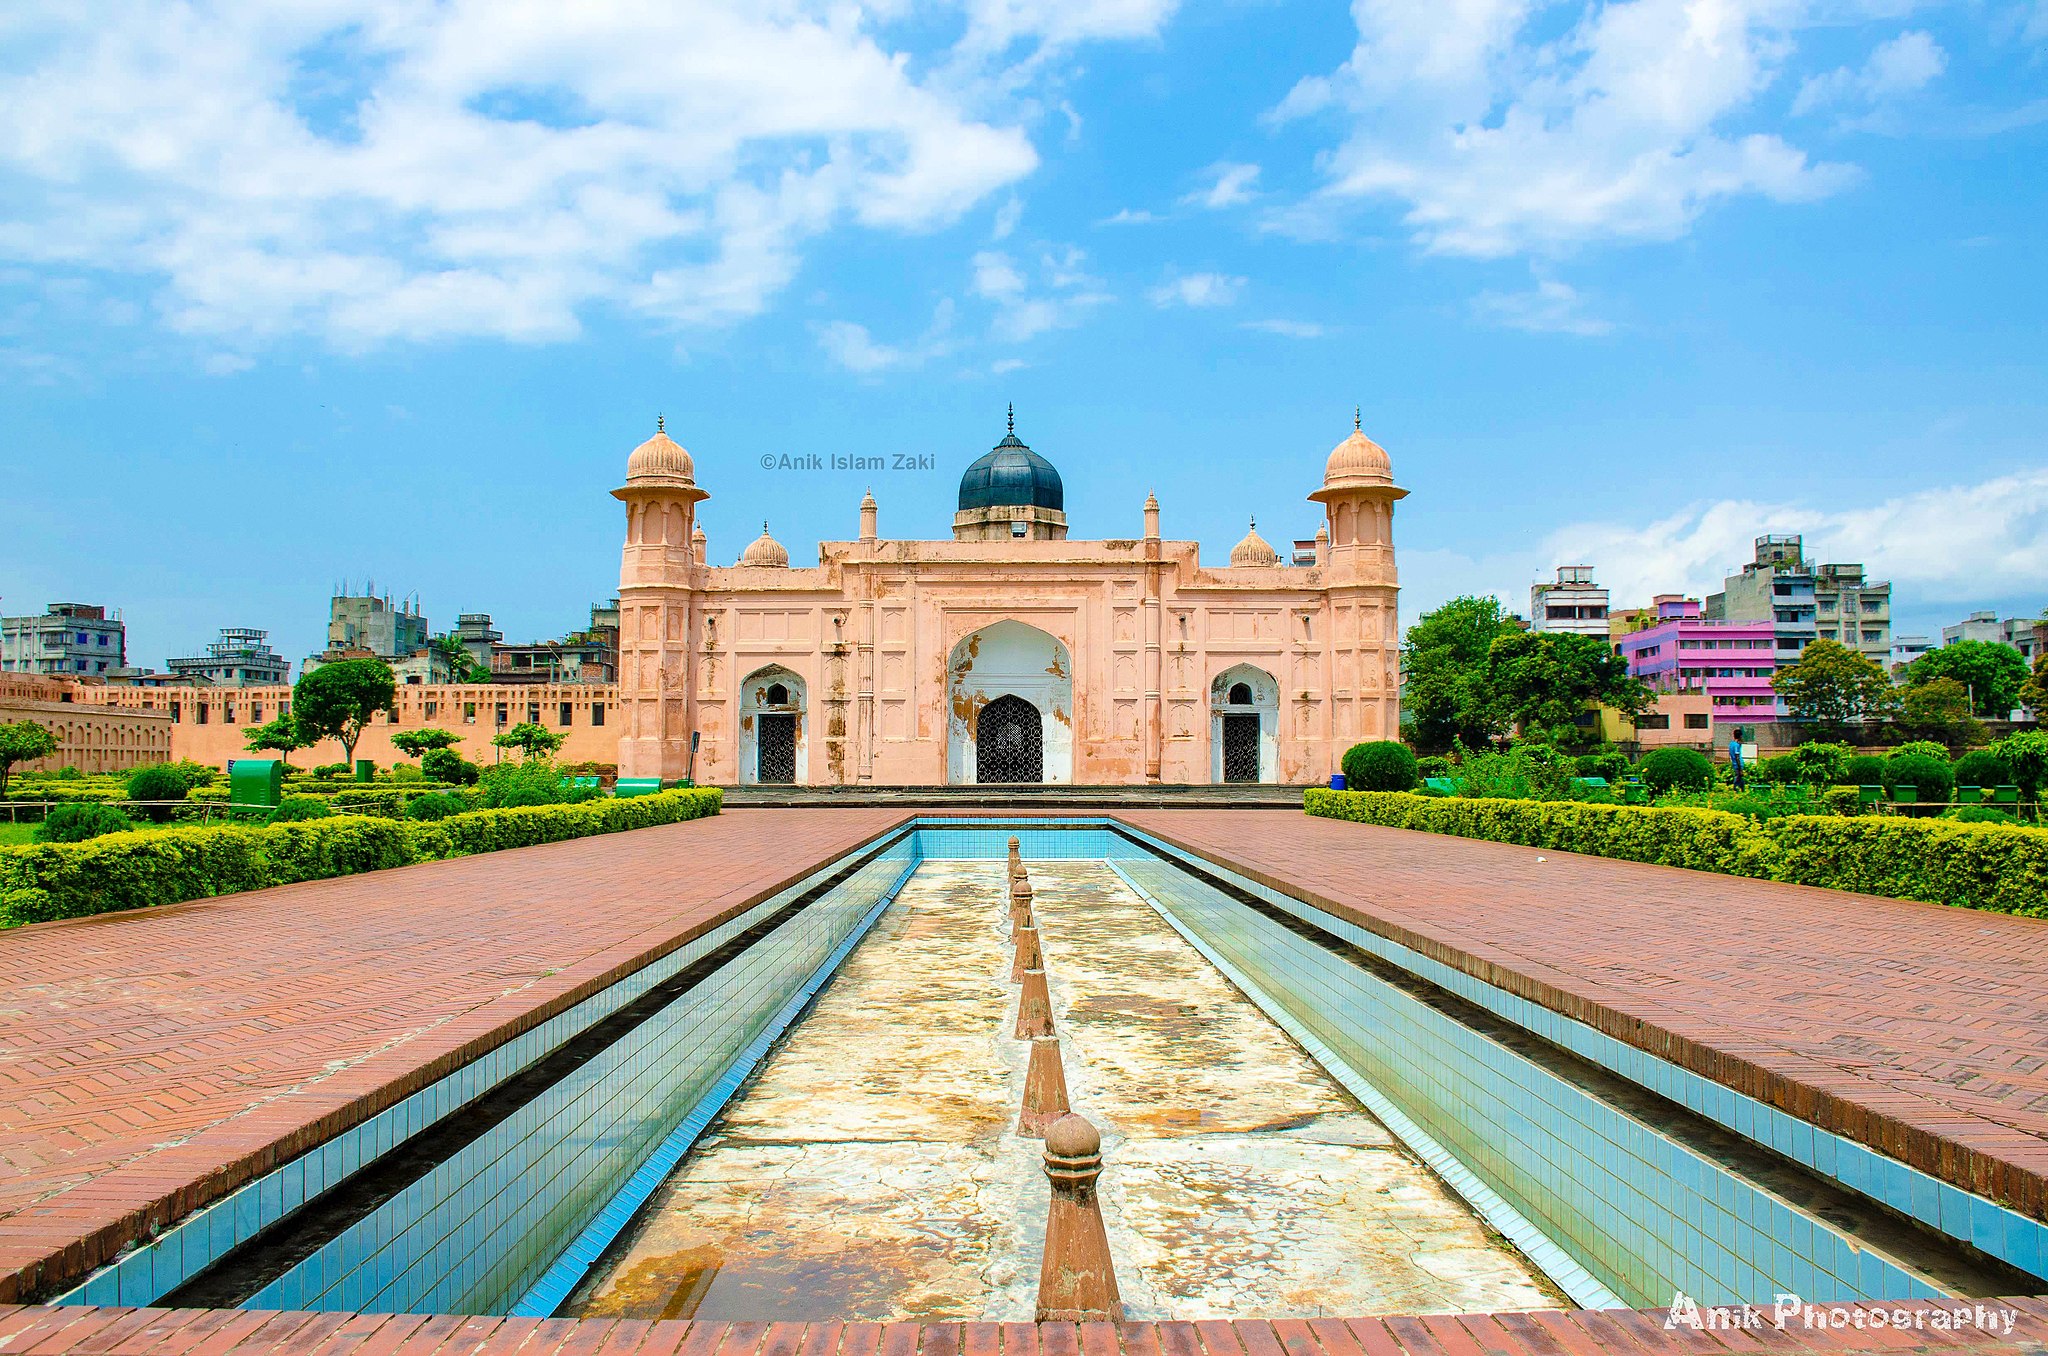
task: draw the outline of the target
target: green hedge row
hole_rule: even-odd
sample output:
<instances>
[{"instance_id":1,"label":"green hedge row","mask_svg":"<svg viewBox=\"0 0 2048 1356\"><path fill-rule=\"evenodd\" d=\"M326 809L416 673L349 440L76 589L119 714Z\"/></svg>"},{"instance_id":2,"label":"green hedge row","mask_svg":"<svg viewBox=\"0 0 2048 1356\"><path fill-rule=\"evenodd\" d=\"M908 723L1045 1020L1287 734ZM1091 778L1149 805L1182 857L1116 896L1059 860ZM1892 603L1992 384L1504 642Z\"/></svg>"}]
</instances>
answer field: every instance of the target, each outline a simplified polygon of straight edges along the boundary
<instances>
[{"instance_id":1,"label":"green hedge row","mask_svg":"<svg viewBox=\"0 0 2048 1356\"><path fill-rule=\"evenodd\" d=\"M717 789L685 789L640 798L461 813L439 821L417 822L353 815L256 827L190 827L112 834L78 844L46 844L0 849L0 927L178 902L416 863L689 820L719 813L723 797Z\"/></svg>"},{"instance_id":2,"label":"green hedge row","mask_svg":"<svg viewBox=\"0 0 2048 1356\"><path fill-rule=\"evenodd\" d=\"M1797 815L1761 820L1721 811L1684 807L1632 807L1507 799L1431 798L1412 794L1315 790L1305 792L1305 809L1312 815L1629 860L2038 917L2048 917L2048 829L1923 819Z\"/></svg>"}]
</instances>

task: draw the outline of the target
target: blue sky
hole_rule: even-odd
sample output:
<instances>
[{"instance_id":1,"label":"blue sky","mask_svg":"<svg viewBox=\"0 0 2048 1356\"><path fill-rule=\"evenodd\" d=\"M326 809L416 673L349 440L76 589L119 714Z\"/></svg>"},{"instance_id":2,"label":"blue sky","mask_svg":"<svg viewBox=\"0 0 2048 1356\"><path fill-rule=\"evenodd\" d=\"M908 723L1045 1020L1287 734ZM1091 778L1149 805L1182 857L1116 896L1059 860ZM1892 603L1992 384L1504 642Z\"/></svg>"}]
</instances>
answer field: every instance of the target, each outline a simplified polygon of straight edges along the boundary
<instances>
[{"instance_id":1,"label":"blue sky","mask_svg":"<svg viewBox=\"0 0 2048 1356\"><path fill-rule=\"evenodd\" d=\"M658 411L696 457L714 562L729 562L766 517L799 564L854 530L861 489L873 483L886 536L945 536L959 471L998 437L1011 400L1022 436L1061 467L1076 536L1134 535L1147 488L1160 493L1166 529L1220 562L1252 513L1275 543L1314 531L1309 493L1357 405L1411 493L1397 522L1407 617L1459 591L1498 591L1520 610L1537 575L1584 559L1627 605L1663 588L1710 589L1761 531L1803 531L1824 558L1862 560L1895 583L1900 630L1928 630L1978 607L2033 616L2048 602L2048 0L1697 0L1234 3L707 5L392 3L292 7L11 5L0 13L0 607L13 614L65 597L121 606L141 663L193 650L223 624L264 626L293 659L320 642L328 587L342 579L418 596L437 626L482 609L516 639L563 632L615 586L620 512L607 494ZM936 470L766 472L762 457L812 452L936 458Z\"/></svg>"}]
</instances>

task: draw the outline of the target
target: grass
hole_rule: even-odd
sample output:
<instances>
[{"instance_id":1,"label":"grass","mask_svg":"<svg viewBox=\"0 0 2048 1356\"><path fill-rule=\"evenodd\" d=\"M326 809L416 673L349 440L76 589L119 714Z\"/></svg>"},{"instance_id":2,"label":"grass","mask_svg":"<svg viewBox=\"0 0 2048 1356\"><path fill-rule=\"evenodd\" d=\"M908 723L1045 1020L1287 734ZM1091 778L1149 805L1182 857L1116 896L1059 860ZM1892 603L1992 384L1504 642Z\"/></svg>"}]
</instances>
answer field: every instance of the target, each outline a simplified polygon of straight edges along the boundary
<instances>
[{"instance_id":1,"label":"grass","mask_svg":"<svg viewBox=\"0 0 2048 1356\"><path fill-rule=\"evenodd\" d=\"M0 822L0 846L8 846L32 843L34 826L30 824L16 824Z\"/></svg>"}]
</instances>

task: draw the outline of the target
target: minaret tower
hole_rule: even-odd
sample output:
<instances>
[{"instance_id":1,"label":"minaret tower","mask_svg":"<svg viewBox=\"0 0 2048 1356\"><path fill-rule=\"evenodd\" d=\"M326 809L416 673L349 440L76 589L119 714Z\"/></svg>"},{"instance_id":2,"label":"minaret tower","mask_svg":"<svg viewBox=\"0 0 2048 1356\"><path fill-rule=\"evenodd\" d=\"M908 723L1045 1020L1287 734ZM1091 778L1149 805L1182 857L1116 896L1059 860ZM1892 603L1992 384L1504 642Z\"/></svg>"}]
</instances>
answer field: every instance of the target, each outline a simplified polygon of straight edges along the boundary
<instances>
[{"instance_id":1,"label":"minaret tower","mask_svg":"<svg viewBox=\"0 0 2048 1356\"><path fill-rule=\"evenodd\" d=\"M1393 483L1388 453L1362 433L1362 418L1354 411L1354 431L1329 454L1323 486L1308 497L1325 506L1328 546L1318 549L1329 593L1330 625L1332 747L1340 752L1355 741L1398 738L1398 580L1392 531L1393 505L1408 492Z\"/></svg>"},{"instance_id":2,"label":"minaret tower","mask_svg":"<svg viewBox=\"0 0 2048 1356\"><path fill-rule=\"evenodd\" d=\"M656 434L635 448L628 460L626 484L612 493L626 504L627 518L620 577L620 702L623 717L619 756L619 775L680 778L690 774L689 735L694 723L694 678L690 639L695 630L695 597L701 566L693 552L696 504L710 496L695 484L693 462L687 451L665 433L665 420L658 417Z\"/></svg>"}]
</instances>

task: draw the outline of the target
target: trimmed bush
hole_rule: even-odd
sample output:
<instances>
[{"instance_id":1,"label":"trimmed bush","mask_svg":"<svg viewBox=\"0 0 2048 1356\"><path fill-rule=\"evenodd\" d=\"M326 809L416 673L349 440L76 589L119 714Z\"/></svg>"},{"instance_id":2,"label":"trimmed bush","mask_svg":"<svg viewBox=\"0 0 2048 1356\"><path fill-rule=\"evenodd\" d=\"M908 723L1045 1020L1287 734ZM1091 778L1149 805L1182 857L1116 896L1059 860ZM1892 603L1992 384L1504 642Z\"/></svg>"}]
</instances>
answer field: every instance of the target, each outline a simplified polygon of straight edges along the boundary
<instances>
[{"instance_id":1,"label":"trimmed bush","mask_svg":"<svg viewBox=\"0 0 2048 1356\"><path fill-rule=\"evenodd\" d=\"M1978 750L1966 754L1953 765L1955 784L1985 787L2013 784L2011 768L2003 759L1988 750Z\"/></svg>"},{"instance_id":2,"label":"trimmed bush","mask_svg":"<svg viewBox=\"0 0 2048 1356\"><path fill-rule=\"evenodd\" d=\"M406 803L404 814L406 819L418 821L438 821L453 815L467 812L472 808L463 797L444 793L429 793L413 797Z\"/></svg>"},{"instance_id":3,"label":"trimmed bush","mask_svg":"<svg viewBox=\"0 0 2048 1356\"><path fill-rule=\"evenodd\" d=\"M1711 786L1714 776L1714 766L1711 759L1695 750L1682 748L1659 748L1648 753L1637 766L1640 775L1653 791L1660 794L1673 790L1704 790Z\"/></svg>"},{"instance_id":4,"label":"trimmed bush","mask_svg":"<svg viewBox=\"0 0 2048 1356\"><path fill-rule=\"evenodd\" d=\"M672 791L623 801L455 814L434 823L351 816L260 826L196 826L109 834L78 844L41 844L0 850L0 927L197 899L450 857L700 818L720 811L722 793L710 788Z\"/></svg>"},{"instance_id":5,"label":"trimmed bush","mask_svg":"<svg viewBox=\"0 0 2048 1356\"><path fill-rule=\"evenodd\" d=\"M139 766L128 775L125 785L125 799L136 801L161 802L183 801L194 784L184 769L168 764ZM169 806L157 805L144 811L153 821L162 822L170 817L171 812Z\"/></svg>"},{"instance_id":6,"label":"trimmed bush","mask_svg":"<svg viewBox=\"0 0 2048 1356\"><path fill-rule=\"evenodd\" d=\"M501 763L484 770L480 780L485 805L490 808L512 808L559 804L564 798L560 773L550 759L536 758L514 762Z\"/></svg>"},{"instance_id":7,"label":"trimmed bush","mask_svg":"<svg viewBox=\"0 0 2048 1356\"><path fill-rule=\"evenodd\" d=\"M1627 756L1616 750L1605 750L1577 756L1575 760L1576 775L1582 777L1598 777L1607 780L1612 785L1620 783L1630 775L1632 768Z\"/></svg>"},{"instance_id":8,"label":"trimmed bush","mask_svg":"<svg viewBox=\"0 0 2048 1356\"><path fill-rule=\"evenodd\" d=\"M1357 744L1346 750L1342 760L1342 769L1349 787L1372 791L1405 791L1413 789L1419 782L1418 763L1415 755L1403 744L1392 741L1376 741Z\"/></svg>"},{"instance_id":9,"label":"trimmed bush","mask_svg":"<svg viewBox=\"0 0 2048 1356\"><path fill-rule=\"evenodd\" d=\"M1559 802L1483 800L1311 789L1304 796L1308 814L1537 847L2038 917L2048 917L2048 831L2017 826L1880 816L1795 815L1761 822L1721 811L1686 807L1615 807Z\"/></svg>"},{"instance_id":10,"label":"trimmed bush","mask_svg":"<svg viewBox=\"0 0 2048 1356\"><path fill-rule=\"evenodd\" d=\"M1786 780L1817 786L1841 783L1850 755L1847 745L1827 742L1807 741L1785 756L1791 760L1794 775Z\"/></svg>"},{"instance_id":11,"label":"trimmed bush","mask_svg":"<svg viewBox=\"0 0 2048 1356\"><path fill-rule=\"evenodd\" d=\"M454 785L473 785L478 782L481 771L478 765L465 759L452 748L430 750L421 756L420 770L428 780Z\"/></svg>"},{"instance_id":12,"label":"trimmed bush","mask_svg":"<svg viewBox=\"0 0 2048 1356\"><path fill-rule=\"evenodd\" d=\"M350 764L344 762L316 766L312 770L312 775L317 778L347 779L353 774Z\"/></svg>"},{"instance_id":13,"label":"trimmed bush","mask_svg":"<svg viewBox=\"0 0 2048 1356\"><path fill-rule=\"evenodd\" d=\"M1938 817L1945 821L1967 823L2017 824L2016 820L2011 814L1991 806L1983 805L1967 805L1952 808Z\"/></svg>"},{"instance_id":14,"label":"trimmed bush","mask_svg":"<svg viewBox=\"0 0 2048 1356\"><path fill-rule=\"evenodd\" d=\"M1841 780L1842 784L1854 786L1869 785L1878 785L1882 783L1885 759L1878 755L1854 755L1847 759Z\"/></svg>"},{"instance_id":15,"label":"trimmed bush","mask_svg":"<svg viewBox=\"0 0 2048 1356\"><path fill-rule=\"evenodd\" d=\"M270 815L270 823L303 821L330 817L333 813L327 801L316 797L304 796L288 796L282 798Z\"/></svg>"},{"instance_id":16,"label":"trimmed bush","mask_svg":"<svg viewBox=\"0 0 2048 1356\"><path fill-rule=\"evenodd\" d=\"M53 808L34 832L34 841L41 843L74 843L86 841L110 833L129 831L135 827L128 816L112 806L95 803L69 803Z\"/></svg>"},{"instance_id":17,"label":"trimmed bush","mask_svg":"<svg viewBox=\"0 0 2048 1356\"><path fill-rule=\"evenodd\" d=\"M1883 784L1890 792L1901 786L1913 786L1918 803L1946 802L1950 799L1954 783L1953 768L1947 759L1920 752L1895 753L1886 759L1883 772Z\"/></svg>"}]
</instances>

